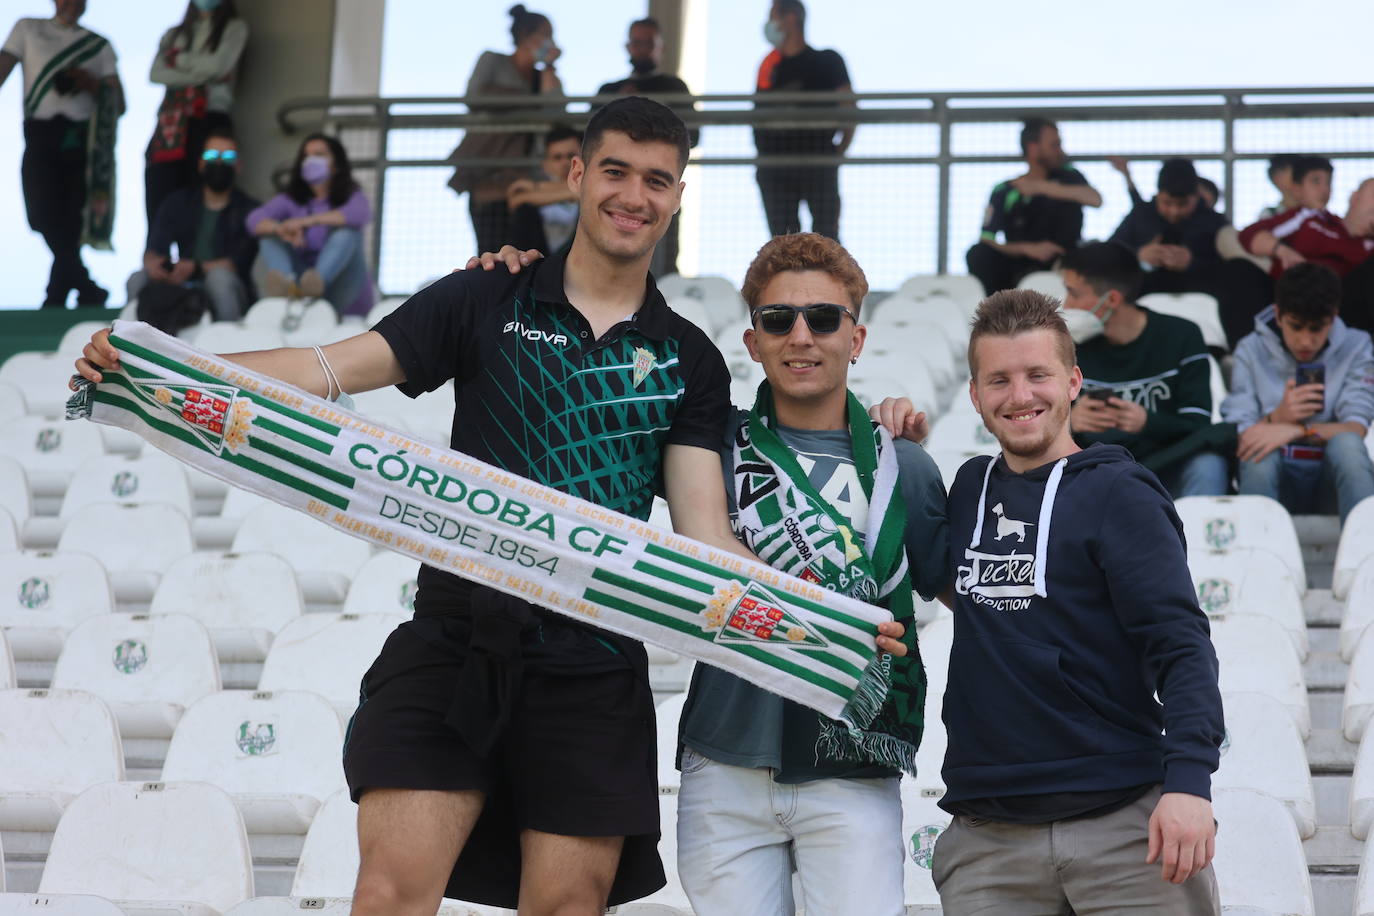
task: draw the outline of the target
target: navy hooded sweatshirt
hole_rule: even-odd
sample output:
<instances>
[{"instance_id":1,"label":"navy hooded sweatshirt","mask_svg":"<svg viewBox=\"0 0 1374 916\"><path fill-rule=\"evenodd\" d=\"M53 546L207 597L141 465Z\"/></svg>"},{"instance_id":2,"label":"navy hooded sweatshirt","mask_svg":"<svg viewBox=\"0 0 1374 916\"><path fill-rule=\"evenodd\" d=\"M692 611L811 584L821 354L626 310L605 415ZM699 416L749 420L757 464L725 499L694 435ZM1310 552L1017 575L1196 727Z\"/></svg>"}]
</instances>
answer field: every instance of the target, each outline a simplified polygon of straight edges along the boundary
<instances>
[{"instance_id":1,"label":"navy hooded sweatshirt","mask_svg":"<svg viewBox=\"0 0 1374 916\"><path fill-rule=\"evenodd\" d=\"M1206 618L1199 608L1187 564L1182 526L1167 491L1119 445L1094 445L1065 458L1018 475L1000 457L971 459L959 471L948 497L951 564L955 569L955 632L943 713L948 735L942 806L958 812L958 801L1071 793L1102 793L1161 783L1165 792L1182 792L1208 798L1224 732L1217 663Z\"/></svg>"}]
</instances>

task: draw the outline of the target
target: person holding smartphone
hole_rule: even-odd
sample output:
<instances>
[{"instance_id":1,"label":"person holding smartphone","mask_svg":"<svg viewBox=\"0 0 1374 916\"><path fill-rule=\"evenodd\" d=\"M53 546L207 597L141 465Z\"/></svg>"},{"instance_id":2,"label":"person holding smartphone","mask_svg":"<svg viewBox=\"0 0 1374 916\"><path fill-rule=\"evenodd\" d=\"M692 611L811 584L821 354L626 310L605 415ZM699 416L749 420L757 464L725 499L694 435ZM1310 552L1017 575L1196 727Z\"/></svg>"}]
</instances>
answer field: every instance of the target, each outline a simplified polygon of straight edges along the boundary
<instances>
[{"instance_id":1,"label":"person holding smartphone","mask_svg":"<svg viewBox=\"0 0 1374 916\"><path fill-rule=\"evenodd\" d=\"M1255 330L1236 347L1231 393L1222 404L1223 419L1238 425L1239 493L1269 496L1282 502L1291 513L1338 510L1342 523L1358 502L1374 494L1374 466L1363 441L1374 414L1374 346L1368 333L1348 327L1337 314L1341 300L1341 280L1330 267L1307 261L1285 270L1277 283L1276 304L1256 316Z\"/></svg>"},{"instance_id":2,"label":"person holding smartphone","mask_svg":"<svg viewBox=\"0 0 1374 916\"><path fill-rule=\"evenodd\" d=\"M1185 319L1157 313L1134 303L1142 283L1142 269L1130 249L1111 242L1087 244L1066 254L1060 266L1065 286L1065 318L1078 343L1078 363L1084 375L1084 388L1070 412L1073 439L1082 448L1094 443L1123 445L1137 461L1154 471L1173 496L1222 495L1227 491L1231 471L1216 439L1226 440L1212 426L1212 403L1207 352L1197 325Z\"/></svg>"}]
</instances>

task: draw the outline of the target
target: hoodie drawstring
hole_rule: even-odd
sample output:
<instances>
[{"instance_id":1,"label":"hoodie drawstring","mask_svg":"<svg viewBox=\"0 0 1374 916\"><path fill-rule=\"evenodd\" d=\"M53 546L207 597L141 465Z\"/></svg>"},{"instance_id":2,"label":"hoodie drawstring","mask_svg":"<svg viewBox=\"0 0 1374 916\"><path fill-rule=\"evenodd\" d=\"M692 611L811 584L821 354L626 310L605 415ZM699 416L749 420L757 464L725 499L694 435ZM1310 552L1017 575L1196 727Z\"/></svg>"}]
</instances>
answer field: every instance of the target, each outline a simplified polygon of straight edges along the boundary
<instances>
[{"instance_id":1,"label":"hoodie drawstring","mask_svg":"<svg viewBox=\"0 0 1374 916\"><path fill-rule=\"evenodd\" d=\"M1057 460L1046 482L1037 523L1034 581L1035 594L1040 597L1047 597L1047 553L1054 502L1068 457ZM976 550L981 540L990 476L998 458L994 456L987 464L978 503L977 519L969 546L969 550Z\"/></svg>"}]
</instances>

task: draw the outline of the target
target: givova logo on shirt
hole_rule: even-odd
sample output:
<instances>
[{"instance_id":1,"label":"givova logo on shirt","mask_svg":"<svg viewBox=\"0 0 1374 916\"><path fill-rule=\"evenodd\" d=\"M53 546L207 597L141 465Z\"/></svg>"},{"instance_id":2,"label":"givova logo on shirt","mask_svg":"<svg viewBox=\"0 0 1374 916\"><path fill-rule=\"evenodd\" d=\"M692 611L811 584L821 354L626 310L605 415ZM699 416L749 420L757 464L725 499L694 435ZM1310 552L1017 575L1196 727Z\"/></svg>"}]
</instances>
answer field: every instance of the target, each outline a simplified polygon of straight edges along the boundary
<instances>
[{"instance_id":1,"label":"givova logo on shirt","mask_svg":"<svg viewBox=\"0 0 1374 916\"><path fill-rule=\"evenodd\" d=\"M528 340L536 342L544 342L554 346L565 346L569 345L569 339L565 334L537 329L528 327L519 321L506 322L503 328L503 333L513 333Z\"/></svg>"}]
</instances>

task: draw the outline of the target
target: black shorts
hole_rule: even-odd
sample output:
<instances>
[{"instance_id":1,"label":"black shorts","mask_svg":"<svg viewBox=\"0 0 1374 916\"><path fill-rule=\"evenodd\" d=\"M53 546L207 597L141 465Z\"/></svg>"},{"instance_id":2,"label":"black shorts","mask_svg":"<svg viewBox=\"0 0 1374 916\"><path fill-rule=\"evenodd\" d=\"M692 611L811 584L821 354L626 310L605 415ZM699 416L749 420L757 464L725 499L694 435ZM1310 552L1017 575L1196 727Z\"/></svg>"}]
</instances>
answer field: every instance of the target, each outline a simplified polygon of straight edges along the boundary
<instances>
[{"instance_id":1,"label":"black shorts","mask_svg":"<svg viewBox=\"0 0 1374 916\"><path fill-rule=\"evenodd\" d=\"M479 755L454 727L453 717L475 712L455 703L455 689L469 653L428 637L442 621L430 619L405 623L391 635L361 683L359 706L349 725L344 748L344 771L355 802L369 788L484 791L486 805L451 875L445 896L466 901L513 908L517 906L520 871L519 833L523 828L567 836L626 836L626 841L608 903L626 902L651 894L666 883L657 848L659 833L654 706L648 683L628 665L613 670L588 673L550 672L525 663L517 691L488 753Z\"/></svg>"}]
</instances>

